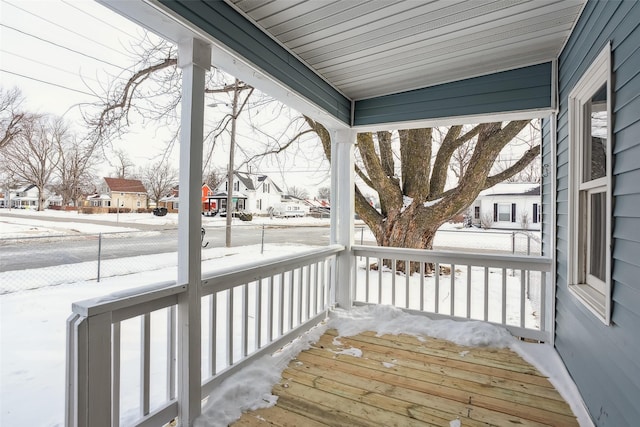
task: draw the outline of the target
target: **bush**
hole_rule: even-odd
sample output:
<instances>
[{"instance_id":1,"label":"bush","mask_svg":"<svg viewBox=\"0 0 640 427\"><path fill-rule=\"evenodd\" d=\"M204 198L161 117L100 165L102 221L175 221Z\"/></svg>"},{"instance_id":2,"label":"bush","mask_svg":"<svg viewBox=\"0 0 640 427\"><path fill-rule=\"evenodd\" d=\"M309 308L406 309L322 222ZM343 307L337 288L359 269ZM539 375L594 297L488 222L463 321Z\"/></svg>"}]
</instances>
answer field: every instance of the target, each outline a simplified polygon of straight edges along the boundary
<instances>
[{"instance_id":1,"label":"bush","mask_svg":"<svg viewBox=\"0 0 640 427\"><path fill-rule=\"evenodd\" d=\"M485 229L489 229L492 228L493 224L493 217L491 213L486 213L481 216L480 222L481 228Z\"/></svg>"},{"instance_id":2,"label":"bush","mask_svg":"<svg viewBox=\"0 0 640 427\"><path fill-rule=\"evenodd\" d=\"M118 209L117 207L109 207L108 209L108 213L131 213L131 208L122 208Z\"/></svg>"},{"instance_id":3,"label":"bush","mask_svg":"<svg viewBox=\"0 0 640 427\"><path fill-rule=\"evenodd\" d=\"M239 213L238 214L238 218L243 221L252 221L253 217L254 216L250 213L245 212L241 212Z\"/></svg>"}]
</instances>

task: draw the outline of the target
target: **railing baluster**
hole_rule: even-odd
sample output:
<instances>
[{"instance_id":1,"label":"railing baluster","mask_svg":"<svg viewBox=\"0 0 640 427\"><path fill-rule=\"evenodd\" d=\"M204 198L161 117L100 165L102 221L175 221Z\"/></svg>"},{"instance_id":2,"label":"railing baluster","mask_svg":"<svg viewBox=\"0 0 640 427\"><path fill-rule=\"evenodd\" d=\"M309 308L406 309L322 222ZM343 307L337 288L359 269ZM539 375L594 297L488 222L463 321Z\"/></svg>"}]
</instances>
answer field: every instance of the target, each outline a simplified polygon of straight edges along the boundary
<instances>
[{"instance_id":1,"label":"railing baluster","mask_svg":"<svg viewBox=\"0 0 640 427\"><path fill-rule=\"evenodd\" d=\"M502 319L501 323L506 326L506 306L507 286L506 288L507 280L507 270L506 268L502 268Z\"/></svg>"},{"instance_id":2,"label":"railing baluster","mask_svg":"<svg viewBox=\"0 0 640 427\"><path fill-rule=\"evenodd\" d=\"M391 291L392 289L391 304L392 306L396 306L396 280L397 264L397 260L394 258L392 261L391 273L392 275L392 282Z\"/></svg>"},{"instance_id":3,"label":"railing baluster","mask_svg":"<svg viewBox=\"0 0 640 427\"><path fill-rule=\"evenodd\" d=\"M488 321L488 313L489 305L488 307L489 299L489 269L488 267L484 267L484 321Z\"/></svg>"},{"instance_id":4,"label":"railing baluster","mask_svg":"<svg viewBox=\"0 0 640 427\"><path fill-rule=\"evenodd\" d=\"M411 262L407 259L405 262L405 308L409 308L410 300L410 288L411 266Z\"/></svg>"},{"instance_id":5,"label":"railing baluster","mask_svg":"<svg viewBox=\"0 0 640 427\"><path fill-rule=\"evenodd\" d=\"M298 270L298 302L297 306L298 316L298 324L302 324L303 318L302 310L303 308L303 273L304 267L300 267Z\"/></svg>"},{"instance_id":6,"label":"railing baluster","mask_svg":"<svg viewBox=\"0 0 640 427\"><path fill-rule=\"evenodd\" d=\"M294 309L294 270L289 271L289 285L288 283L289 294L288 298L289 304L288 319L289 317L289 329L287 330L292 330L294 325L293 321Z\"/></svg>"},{"instance_id":7,"label":"railing baluster","mask_svg":"<svg viewBox=\"0 0 640 427\"><path fill-rule=\"evenodd\" d=\"M466 314L467 318L471 318L471 286L472 266L468 264L467 269L467 298L466 303L467 307L466 310Z\"/></svg>"},{"instance_id":8,"label":"railing baluster","mask_svg":"<svg viewBox=\"0 0 640 427\"><path fill-rule=\"evenodd\" d=\"M314 289L313 296L313 305L314 309L313 311L313 315L317 314L321 309L319 307L319 300L318 295L319 287L319 265L317 262L313 264L314 272L313 291Z\"/></svg>"},{"instance_id":9,"label":"railing baluster","mask_svg":"<svg viewBox=\"0 0 640 427\"><path fill-rule=\"evenodd\" d=\"M141 377L140 381L141 401L141 415L145 416L149 414L150 406L150 337L151 333L150 322L150 313L145 313L141 318Z\"/></svg>"},{"instance_id":10,"label":"railing baluster","mask_svg":"<svg viewBox=\"0 0 640 427\"><path fill-rule=\"evenodd\" d=\"M256 350L261 348L261 341L262 319L262 295L263 279L261 278L256 281L256 291L255 314L255 348Z\"/></svg>"},{"instance_id":11,"label":"railing baluster","mask_svg":"<svg viewBox=\"0 0 640 427\"><path fill-rule=\"evenodd\" d=\"M274 316L275 314L273 309L274 297L274 293L273 276L269 276L268 281L268 301L267 308L268 330L268 337L265 345L270 343L273 339L274 331Z\"/></svg>"},{"instance_id":12,"label":"railing baluster","mask_svg":"<svg viewBox=\"0 0 640 427\"><path fill-rule=\"evenodd\" d=\"M209 322L210 328L210 340L209 345L210 369L211 375L215 375L217 372L217 348L216 344L217 340L217 297L218 293L216 292L211 294L209 301L210 307L209 317L210 316Z\"/></svg>"},{"instance_id":13,"label":"railing baluster","mask_svg":"<svg viewBox=\"0 0 640 427\"><path fill-rule=\"evenodd\" d=\"M312 312L311 307L317 307L318 301L314 301L316 305L312 304L312 299L314 296L314 289L311 282L311 268L310 264L307 268L307 282L305 288L307 290L306 294L306 298L304 300L304 308L307 315L307 319L311 317ZM302 311L302 298L301 300L300 311ZM316 271L318 267L316 263ZM313 311L315 312L315 308ZM317 275L316 278L317 281Z\"/></svg>"},{"instance_id":14,"label":"railing baluster","mask_svg":"<svg viewBox=\"0 0 640 427\"><path fill-rule=\"evenodd\" d=\"M439 313L439 300L440 276L439 272L440 270L439 263L435 263L434 265L434 269L435 269L433 273L435 278L434 301L434 311L435 313Z\"/></svg>"},{"instance_id":15,"label":"railing baluster","mask_svg":"<svg viewBox=\"0 0 640 427\"><path fill-rule=\"evenodd\" d=\"M420 298L420 310L423 311L424 309L424 283L425 267L425 263L420 261L419 266L420 282L419 286L420 286L419 292Z\"/></svg>"},{"instance_id":16,"label":"railing baluster","mask_svg":"<svg viewBox=\"0 0 640 427\"><path fill-rule=\"evenodd\" d=\"M168 342L167 351L167 390L166 399L169 400L176 398L176 364L177 356L176 341L177 337L176 330L176 306L172 306L167 308L167 338ZM214 361L212 366L215 366L215 351L214 354ZM213 335L215 338L215 329Z\"/></svg>"},{"instance_id":17,"label":"railing baluster","mask_svg":"<svg viewBox=\"0 0 640 427\"><path fill-rule=\"evenodd\" d=\"M248 352L248 288L249 284L248 283L241 286L241 301L242 305L241 312L241 328L242 332L241 345L241 354L243 358L247 356Z\"/></svg>"},{"instance_id":18,"label":"railing baluster","mask_svg":"<svg viewBox=\"0 0 640 427\"><path fill-rule=\"evenodd\" d=\"M455 314L455 264L451 264L450 267L451 268L450 273L450 290L451 288L450 295L450 315L454 316Z\"/></svg>"},{"instance_id":19,"label":"railing baluster","mask_svg":"<svg viewBox=\"0 0 640 427\"><path fill-rule=\"evenodd\" d=\"M547 321L546 317L547 313L546 294L547 289L546 280L546 273L540 272L540 316L540 330L544 332L548 332L547 329Z\"/></svg>"},{"instance_id":20,"label":"railing baluster","mask_svg":"<svg viewBox=\"0 0 640 427\"><path fill-rule=\"evenodd\" d=\"M383 270L382 258L378 258L378 304L382 304L382 268Z\"/></svg>"},{"instance_id":21,"label":"railing baluster","mask_svg":"<svg viewBox=\"0 0 640 427\"><path fill-rule=\"evenodd\" d=\"M367 256L365 259L365 302L370 302L370 258Z\"/></svg>"},{"instance_id":22,"label":"railing baluster","mask_svg":"<svg viewBox=\"0 0 640 427\"><path fill-rule=\"evenodd\" d=\"M234 303L233 288L227 290L227 319L226 323L227 333L227 360L226 367L233 365L233 338L234 330L233 325Z\"/></svg>"},{"instance_id":23,"label":"railing baluster","mask_svg":"<svg viewBox=\"0 0 640 427\"><path fill-rule=\"evenodd\" d=\"M520 302L520 326L524 328L525 326L525 310L526 286L525 282L526 280L526 270L520 270L520 276L521 280L520 281L521 285Z\"/></svg>"},{"instance_id":24,"label":"railing baluster","mask_svg":"<svg viewBox=\"0 0 640 427\"><path fill-rule=\"evenodd\" d=\"M280 276L279 287L279 304L278 308L279 312L279 320L278 325L279 327L278 332L278 336L282 336L284 332L284 309L285 305L284 300L284 293L285 285L284 287L285 276L284 272L279 275Z\"/></svg>"},{"instance_id":25,"label":"railing baluster","mask_svg":"<svg viewBox=\"0 0 640 427\"><path fill-rule=\"evenodd\" d=\"M121 355L121 322L115 322L112 326L112 404L111 402L112 410L112 427L119 427L120 421L120 403Z\"/></svg>"}]
</instances>

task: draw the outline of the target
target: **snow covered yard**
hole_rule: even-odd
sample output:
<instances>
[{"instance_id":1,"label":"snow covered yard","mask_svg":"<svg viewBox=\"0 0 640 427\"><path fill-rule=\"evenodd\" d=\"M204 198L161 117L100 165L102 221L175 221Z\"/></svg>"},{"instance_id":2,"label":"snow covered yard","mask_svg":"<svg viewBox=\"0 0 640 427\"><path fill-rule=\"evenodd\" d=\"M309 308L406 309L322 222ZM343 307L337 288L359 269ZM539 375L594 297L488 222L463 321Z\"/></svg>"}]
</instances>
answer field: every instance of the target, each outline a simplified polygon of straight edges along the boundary
<instances>
[{"instance_id":1,"label":"snow covered yard","mask_svg":"<svg viewBox=\"0 0 640 427\"><path fill-rule=\"evenodd\" d=\"M8 294L0 295L0 425L14 426L55 426L64 424L65 323L71 312L71 302L125 291L131 288L164 281L175 276L175 254L145 256L144 262L137 260L136 264L152 264L153 268L144 272L128 269L120 271L113 277L105 278L99 283L73 276L76 269L61 265L45 269L43 277L51 277L61 273L69 278L70 283ZM39 213L32 211L33 219L21 219L2 216L0 211L0 235L27 236L37 232L46 235L78 232L93 233L107 231L124 231L115 221L115 215L106 215L114 225L80 223L72 221L74 213L59 213L66 221L54 223L39 219ZM123 348L122 357L122 407L123 421L138 411L140 366L139 359L140 319L132 319L121 323ZM216 248L203 250L203 271L211 270L223 264L229 266L299 251L309 247L278 245L266 247L265 254L261 256L259 246L226 249ZM151 360L152 385L151 406L163 400L166 389L166 358L156 357ZM119 221L130 223L138 221L165 221L164 224L174 224L174 218L157 217L143 218L133 214L122 214ZM326 225L326 220L290 219L273 222L268 218L262 218L265 224L277 224ZM152 331L166 331L166 309L151 314ZM155 332L150 346L157 349L153 354L162 354L166 346L166 334ZM439 282L441 303L446 307L449 298L446 289L451 279L444 278ZM470 239L462 232L447 232L460 240L451 239L450 245L458 245ZM409 290L413 305L420 280L411 276ZM252 384L268 377L259 369L253 371ZM381 302L388 303L392 300L390 287L385 285ZM435 287L434 278L426 278L425 296ZM360 321L369 317L359 309L349 314ZM455 280L465 284L466 270L454 274ZM203 223L222 225L222 219L203 218ZM398 300L403 300L406 296L400 286L395 295ZM226 352L225 345L220 345L217 351L222 357ZM375 319L381 324L391 320L383 316ZM465 293L456 294L455 307ZM531 315L526 321L528 326L536 320ZM203 366L208 363L207 355L203 354ZM35 401L39 411L32 410ZM4 285L0 272L0 288ZM509 312L513 322L519 321ZM360 296L363 291L360 287L357 292ZM203 317L209 315L205 308ZM236 406L224 404L231 409ZM518 299L512 306L520 304ZM359 269L360 276L365 269Z\"/></svg>"}]
</instances>

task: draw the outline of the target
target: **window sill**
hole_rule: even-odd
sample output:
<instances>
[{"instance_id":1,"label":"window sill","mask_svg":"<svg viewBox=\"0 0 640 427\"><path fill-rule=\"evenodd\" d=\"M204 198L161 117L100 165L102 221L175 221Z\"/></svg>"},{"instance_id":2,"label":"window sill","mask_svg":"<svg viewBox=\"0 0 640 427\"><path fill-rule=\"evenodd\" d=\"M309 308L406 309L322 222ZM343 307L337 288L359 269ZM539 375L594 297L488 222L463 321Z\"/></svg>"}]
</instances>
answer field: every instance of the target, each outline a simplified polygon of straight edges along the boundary
<instances>
[{"instance_id":1,"label":"window sill","mask_svg":"<svg viewBox=\"0 0 640 427\"><path fill-rule=\"evenodd\" d=\"M573 285L569 285L569 291L599 319L608 326L609 323L605 317L606 309L606 305L605 296L588 284L575 284Z\"/></svg>"}]
</instances>

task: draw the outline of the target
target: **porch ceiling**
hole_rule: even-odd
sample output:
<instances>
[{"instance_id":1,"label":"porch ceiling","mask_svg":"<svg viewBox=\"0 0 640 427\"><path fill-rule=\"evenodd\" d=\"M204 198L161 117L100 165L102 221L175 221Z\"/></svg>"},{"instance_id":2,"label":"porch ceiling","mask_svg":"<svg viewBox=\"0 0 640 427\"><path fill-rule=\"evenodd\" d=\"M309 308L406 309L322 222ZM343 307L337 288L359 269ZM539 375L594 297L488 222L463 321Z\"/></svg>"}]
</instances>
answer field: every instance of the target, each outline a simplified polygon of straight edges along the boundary
<instances>
[{"instance_id":1,"label":"porch ceiling","mask_svg":"<svg viewBox=\"0 0 640 427\"><path fill-rule=\"evenodd\" d=\"M267 0L224 0L235 6L258 26L299 58L313 70L350 99L356 100L390 94L549 61L557 57L583 6L584 0L479 0L453 1L354 0L348 1Z\"/></svg>"},{"instance_id":2,"label":"porch ceiling","mask_svg":"<svg viewBox=\"0 0 640 427\"><path fill-rule=\"evenodd\" d=\"M554 108L554 100L551 62L557 58L587 0L338 0L324 1L302 0L139 0L135 1L97 0L175 43L191 36L211 42L213 61L215 65L330 127L352 126L362 129L367 126L385 126L464 117L479 120L511 113L520 118L542 117Z\"/></svg>"}]
</instances>

